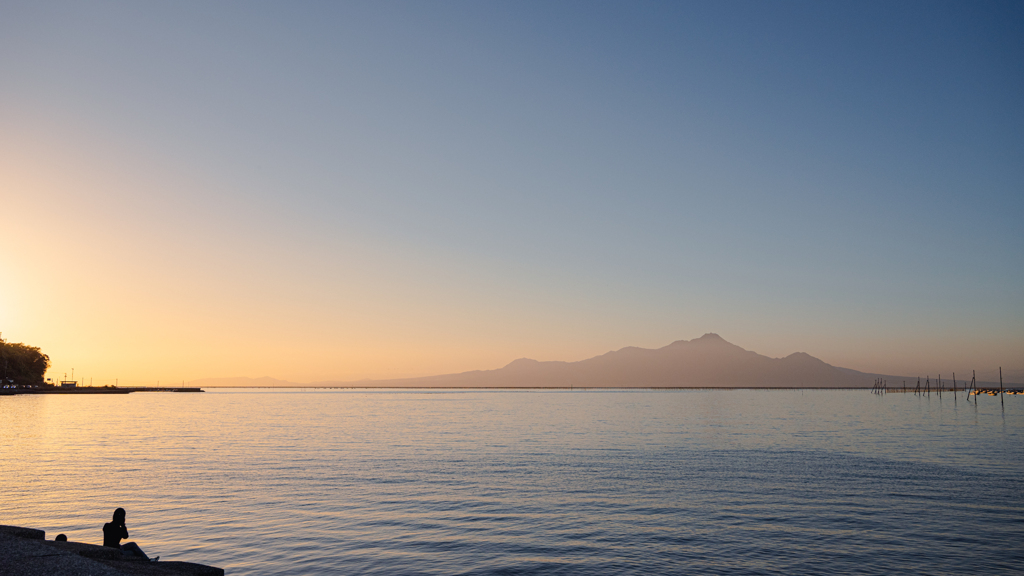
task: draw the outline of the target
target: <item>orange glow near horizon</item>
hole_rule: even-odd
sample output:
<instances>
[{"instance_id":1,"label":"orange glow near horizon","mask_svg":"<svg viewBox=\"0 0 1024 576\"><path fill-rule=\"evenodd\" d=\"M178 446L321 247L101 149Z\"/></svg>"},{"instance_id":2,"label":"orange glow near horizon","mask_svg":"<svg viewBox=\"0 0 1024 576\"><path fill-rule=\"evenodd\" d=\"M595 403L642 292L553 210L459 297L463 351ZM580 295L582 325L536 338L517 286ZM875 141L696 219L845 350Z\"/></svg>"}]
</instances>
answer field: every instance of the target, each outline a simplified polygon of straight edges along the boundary
<instances>
[{"instance_id":1,"label":"orange glow near horizon","mask_svg":"<svg viewBox=\"0 0 1024 576\"><path fill-rule=\"evenodd\" d=\"M14 146L9 137L0 148L0 185L6 205L22 216L9 227L0 259L0 330L6 340L39 346L51 357L53 378L72 372L97 384L172 384L206 377L265 376L298 382L412 377L500 367L517 358L576 361L629 345L653 348L713 331L742 347L777 358L801 350L834 365L880 373L931 373L1019 362L1019 334L907 337L900 334L877 334L851 323L853 330L795 322L780 332L773 316L723 316L721 323L693 307L692 322L677 322L679 312L664 321L641 309L635 318L620 312L603 316L591 300L574 301L572 292L557 286L509 287L475 278L455 264L434 258L424 263L424 253L386 254L375 248L358 247L337 253L337 261L323 262L316 246L306 253L274 234L232 238L216 227L175 225L176 205L159 220L163 206L146 206L148 195L173 196L176 187L197 185L175 181L172 174L141 176L101 156L75 156L64 150L59 163L38 147Z\"/></svg>"},{"instance_id":2,"label":"orange glow near horizon","mask_svg":"<svg viewBox=\"0 0 1024 576\"><path fill-rule=\"evenodd\" d=\"M38 346L52 358L52 376L74 373L98 384L176 383L210 377L265 376L297 382L399 378L498 368L517 358L576 361L628 346L655 348L712 331L749 350L777 358L801 350L836 366L886 374L944 374L971 368L1020 370L1024 327L1012 316L988 309L982 317L936 297L933 305L903 314L918 294L904 289L891 304L883 297L832 302L779 271L774 293L724 263L739 257L718 246L679 242L669 258L639 265L635 256L650 249L640 241L617 257L620 270L611 269L595 238L565 240L560 256L546 260L532 252L509 249L502 256L457 249L467 243L439 239L432 243L398 223L385 233L372 224L361 230L323 217L315 196L293 201L284 183L269 191L257 188L258 178L216 166L182 166L126 136L99 138L94 124L65 125L36 118L8 122L0 138L0 195L5 214L0 260L0 331L6 340ZM340 181L334 185L341 214L374 192L366 182ZM997 286L973 299L980 303L1006 286ZM451 210L475 200L460 197Z\"/></svg>"}]
</instances>

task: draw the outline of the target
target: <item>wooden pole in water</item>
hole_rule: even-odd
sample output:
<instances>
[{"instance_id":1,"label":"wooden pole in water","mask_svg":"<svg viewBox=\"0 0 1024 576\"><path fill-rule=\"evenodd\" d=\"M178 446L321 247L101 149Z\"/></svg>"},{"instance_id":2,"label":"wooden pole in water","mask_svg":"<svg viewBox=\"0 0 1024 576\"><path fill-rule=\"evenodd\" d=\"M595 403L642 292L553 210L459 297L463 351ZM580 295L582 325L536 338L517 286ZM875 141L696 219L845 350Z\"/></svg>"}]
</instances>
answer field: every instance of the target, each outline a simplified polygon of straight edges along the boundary
<instances>
[{"instance_id":1,"label":"wooden pole in water","mask_svg":"<svg viewBox=\"0 0 1024 576\"><path fill-rule=\"evenodd\" d=\"M1003 395L1004 397L1003 388L1003 384L1001 371L1001 367L999 368L1000 386L1000 392L1001 406L1004 405L1004 400Z\"/></svg>"},{"instance_id":2,"label":"wooden pole in water","mask_svg":"<svg viewBox=\"0 0 1024 576\"><path fill-rule=\"evenodd\" d=\"M956 388L955 371L953 374L953 388L954 400L955 406L957 401L956 392Z\"/></svg>"}]
</instances>

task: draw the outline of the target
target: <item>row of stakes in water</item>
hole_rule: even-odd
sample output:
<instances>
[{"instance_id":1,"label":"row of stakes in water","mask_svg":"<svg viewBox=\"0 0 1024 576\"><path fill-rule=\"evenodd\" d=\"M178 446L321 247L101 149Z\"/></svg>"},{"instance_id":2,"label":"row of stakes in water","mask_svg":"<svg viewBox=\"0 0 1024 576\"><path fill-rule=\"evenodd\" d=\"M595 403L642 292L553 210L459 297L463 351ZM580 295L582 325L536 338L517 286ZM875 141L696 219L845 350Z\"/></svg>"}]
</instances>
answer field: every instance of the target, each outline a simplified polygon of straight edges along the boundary
<instances>
[{"instance_id":1,"label":"row of stakes in water","mask_svg":"<svg viewBox=\"0 0 1024 576\"><path fill-rule=\"evenodd\" d=\"M978 389L976 383L976 374L972 373L972 379L969 385L965 384L961 391L965 391L968 396L986 394L993 396L1006 394L1015 395L1024 395L1024 389L1005 389L1003 386L1001 366L999 370L1000 382L1000 389ZM888 389L887 380L881 379L876 379L871 392L878 394L884 394L894 392L908 392L905 380L902 389ZM932 391L930 377L927 377L923 388L919 377L916 387L911 391L916 394L929 395ZM941 375L937 380L934 391L940 396L944 389L941 384ZM956 400L957 385L954 373L952 391Z\"/></svg>"}]
</instances>

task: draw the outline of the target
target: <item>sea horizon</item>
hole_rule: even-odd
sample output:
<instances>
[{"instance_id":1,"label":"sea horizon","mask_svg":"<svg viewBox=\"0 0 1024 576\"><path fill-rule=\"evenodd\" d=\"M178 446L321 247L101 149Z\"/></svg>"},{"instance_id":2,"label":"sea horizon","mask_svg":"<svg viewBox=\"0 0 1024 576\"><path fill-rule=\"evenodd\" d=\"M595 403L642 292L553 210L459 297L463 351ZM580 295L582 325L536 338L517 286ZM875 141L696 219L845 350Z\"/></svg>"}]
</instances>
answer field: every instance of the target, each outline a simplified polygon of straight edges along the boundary
<instances>
[{"instance_id":1,"label":"sea horizon","mask_svg":"<svg viewBox=\"0 0 1024 576\"><path fill-rule=\"evenodd\" d=\"M67 536L69 545L0 529L0 576L76 561L85 573L155 576L192 561L234 576L305 574L432 576L816 576L820 574L1024 575L1024 109L1024 2L1000 0L772 2L742 0L209 2L4 0L0 10L0 522Z\"/></svg>"}]
</instances>

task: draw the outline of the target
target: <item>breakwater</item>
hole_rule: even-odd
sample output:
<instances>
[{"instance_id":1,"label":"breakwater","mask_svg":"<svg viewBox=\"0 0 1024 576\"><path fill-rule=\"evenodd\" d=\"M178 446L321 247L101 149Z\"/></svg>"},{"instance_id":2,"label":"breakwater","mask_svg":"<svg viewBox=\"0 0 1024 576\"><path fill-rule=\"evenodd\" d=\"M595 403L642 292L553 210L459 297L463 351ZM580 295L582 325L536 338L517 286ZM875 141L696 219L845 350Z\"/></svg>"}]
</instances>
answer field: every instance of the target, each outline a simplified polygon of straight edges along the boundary
<instances>
[{"instance_id":1,"label":"breakwater","mask_svg":"<svg viewBox=\"0 0 1024 576\"><path fill-rule=\"evenodd\" d=\"M73 395L88 394L127 394L135 392L161 392L194 393L205 392L200 388L174 387L84 387L17 387L0 389L0 395L41 394Z\"/></svg>"}]
</instances>

